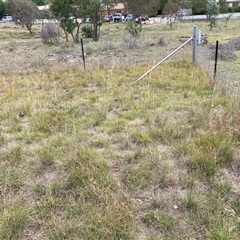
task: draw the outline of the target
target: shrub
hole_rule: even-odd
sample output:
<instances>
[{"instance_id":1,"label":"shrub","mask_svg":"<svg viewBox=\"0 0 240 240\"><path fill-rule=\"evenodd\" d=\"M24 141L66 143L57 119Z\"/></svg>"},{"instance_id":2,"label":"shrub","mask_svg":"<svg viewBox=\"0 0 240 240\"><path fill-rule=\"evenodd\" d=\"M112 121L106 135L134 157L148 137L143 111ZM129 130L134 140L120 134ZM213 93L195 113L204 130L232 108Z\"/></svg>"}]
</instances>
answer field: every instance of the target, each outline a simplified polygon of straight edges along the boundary
<instances>
[{"instance_id":1,"label":"shrub","mask_svg":"<svg viewBox=\"0 0 240 240\"><path fill-rule=\"evenodd\" d=\"M157 45L162 46L166 46L167 44L166 38L164 37L160 37L157 42Z\"/></svg>"},{"instance_id":2,"label":"shrub","mask_svg":"<svg viewBox=\"0 0 240 240\"><path fill-rule=\"evenodd\" d=\"M93 31L91 26L90 25L86 25L82 27L82 32L84 37L88 38L92 38L93 36Z\"/></svg>"},{"instance_id":3,"label":"shrub","mask_svg":"<svg viewBox=\"0 0 240 240\"><path fill-rule=\"evenodd\" d=\"M129 33L134 37L138 37L140 33L142 30L142 26L141 24L137 24L137 25L133 22L132 21L128 21L127 26L127 28L126 28Z\"/></svg>"},{"instance_id":4,"label":"shrub","mask_svg":"<svg viewBox=\"0 0 240 240\"><path fill-rule=\"evenodd\" d=\"M41 36L43 43L55 43L53 42L57 43L59 42L60 32L59 34L59 29L58 25L57 25L53 23L47 23L45 24L44 24L41 32Z\"/></svg>"},{"instance_id":5,"label":"shrub","mask_svg":"<svg viewBox=\"0 0 240 240\"><path fill-rule=\"evenodd\" d=\"M219 14L219 7L216 2L212 0L208 0L207 3L207 21L209 22L209 26L211 30L212 29L215 27L217 27L217 17Z\"/></svg>"},{"instance_id":6,"label":"shrub","mask_svg":"<svg viewBox=\"0 0 240 240\"><path fill-rule=\"evenodd\" d=\"M124 36L123 39L124 42L128 49L132 49L136 47L137 47L137 38L130 35L126 35L128 36Z\"/></svg>"}]
</instances>

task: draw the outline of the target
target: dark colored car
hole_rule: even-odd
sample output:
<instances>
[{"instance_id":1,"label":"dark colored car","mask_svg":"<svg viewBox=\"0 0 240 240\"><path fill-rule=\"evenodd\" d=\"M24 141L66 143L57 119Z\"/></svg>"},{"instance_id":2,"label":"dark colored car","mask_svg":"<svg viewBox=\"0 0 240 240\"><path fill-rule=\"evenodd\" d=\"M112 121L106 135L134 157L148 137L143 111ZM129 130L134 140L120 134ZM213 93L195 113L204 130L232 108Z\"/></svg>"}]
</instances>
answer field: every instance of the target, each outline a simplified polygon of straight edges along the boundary
<instances>
[{"instance_id":1,"label":"dark colored car","mask_svg":"<svg viewBox=\"0 0 240 240\"><path fill-rule=\"evenodd\" d=\"M150 19L149 18L148 15L144 14L143 13L141 17L142 21L146 21Z\"/></svg>"},{"instance_id":2,"label":"dark colored car","mask_svg":"<svg viewBox=\"0 0 240 240\"><path fill-rule=\"evenodd\" d=\"M136 23L140 24L141 23L145 22L145 21L149 20L149 19L148 15L144 14L141 15L135 19Z\"/></svg>"}]
</instances>

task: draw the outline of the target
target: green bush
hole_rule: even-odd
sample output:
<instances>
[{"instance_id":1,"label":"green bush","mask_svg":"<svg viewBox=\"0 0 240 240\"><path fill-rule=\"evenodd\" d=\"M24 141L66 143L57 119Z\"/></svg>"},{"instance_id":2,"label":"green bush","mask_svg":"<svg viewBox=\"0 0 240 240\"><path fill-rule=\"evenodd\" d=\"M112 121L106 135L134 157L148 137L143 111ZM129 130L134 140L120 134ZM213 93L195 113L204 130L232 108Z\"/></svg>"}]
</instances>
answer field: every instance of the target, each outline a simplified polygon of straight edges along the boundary
<instances>
[{"instance_id":1,"label":"green bush","mask_svg":"<svg viewBox=\"0 0 240 240\"><path fill-rule=\"evenodd\" d=\"M138 37L140 33L142 30L142 25L140 24L135 24L134 22L130 21L128 21L127 26L127 28L126 28L129 33L134 37Z\"/></svg>"},{"instance_id":2,"label":"green bush","mask_svg":"<svg viewBox=\"0 0 240 240\"><path fill-rule=\"evenodd\" d=\"M84 37L88 38L92 38L93 36L93 31L91 26L90 25L86 25L82 27L82 33Z\"/></svg>"},{"instance_id":3,"label":"green bush","mask_svg":"<svg viewBox=\"0 0 240 240\"><path fill-rule=\"evenodd\" d=\"M240 6L238 6L234 8L234 12L240 12Z\"/></svg>"},{"instance_id":4,"label":"green bush","mask_svg":"<svg viewBox=\"0 0 240 240\"><path fill-rule=\"evenodd\" d=\"M227 9L228 13L233 13L234 11L233 7L228 7L228 11Z\"/></svg>"}]
</instances>

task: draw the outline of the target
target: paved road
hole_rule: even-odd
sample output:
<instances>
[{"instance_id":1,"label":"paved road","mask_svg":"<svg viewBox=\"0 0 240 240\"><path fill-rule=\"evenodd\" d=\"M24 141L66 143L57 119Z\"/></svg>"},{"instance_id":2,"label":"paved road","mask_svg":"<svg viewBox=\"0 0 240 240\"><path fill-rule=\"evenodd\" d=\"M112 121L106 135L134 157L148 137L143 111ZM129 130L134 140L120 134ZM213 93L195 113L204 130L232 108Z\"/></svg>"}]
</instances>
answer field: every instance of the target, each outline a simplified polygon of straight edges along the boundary
<instances>
[{"instance_id":1,"label":"paved road","mask_svg":"<svg viewBox=\"0 0 240 240\"><path fill-rule=\"evenodd\" d=\"M185 16L184 15L183 20L205 20L207 18L206 15L191 15L189 16ZM220 19L227 18L229 15L231 19L232 18L240 18L240 13L228 13L224 14L219 14L217 18ZM165 23L167 22L167 18L159 17L155 17L157 18L149 18L155 23ZM39 19L35 20L35 23L41 23L54 22L58 22L58 20L53 20L55 19L49 20L46 19L42 20L37 20ZM0 19L0 23L2 22ZM81 19L78 20L81 21Z\"/></svg>"},{"instance_id":2,"label":"paved road","mask_svg":"<svg viewBox=\"0 0 240 240\"><path fill-rule=\"evenodd\" d=\"M200 20L207 19L206 15L192 15L190 16L186 16L182 19L187 20ZM216 17L219 19L226 18L230 16L232 18L240 18L240 13L227 13L225 14L220 14Z\"/></svg>"},{"instance_id":3,"label":"paved road","mask_svg":"<svg viewBox=\"0 0 240 240\"><path fill-rule=\"evenodd\" d=\"M205 20L207 19L206 15L192 15L188 16L184 16L183 19L183 20L190 21ZM169 22L169 19L166 17L160 17L160 16L158 17L150 18L150 23L161 24L165 24ZM219 19L223 19L229 17L230 15L230 18L240 18L240 13L228 13L224 14L219 14L217 18Z\"/></svg>"}]
</instances>

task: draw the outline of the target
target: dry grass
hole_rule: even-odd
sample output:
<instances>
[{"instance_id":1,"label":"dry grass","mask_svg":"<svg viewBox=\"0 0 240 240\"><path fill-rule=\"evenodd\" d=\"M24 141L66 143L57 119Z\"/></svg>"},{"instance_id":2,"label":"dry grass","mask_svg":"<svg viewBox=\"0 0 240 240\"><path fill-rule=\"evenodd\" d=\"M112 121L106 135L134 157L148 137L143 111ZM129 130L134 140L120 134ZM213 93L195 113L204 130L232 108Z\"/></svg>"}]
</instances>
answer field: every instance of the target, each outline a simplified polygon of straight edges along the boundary
<instances>
[{"instance_id":1,"label":"dry grass","mask_svg":"<svg viewBox=\"0 0 240 240\"><path fill-rule=\"evenodd\" d=\"M1 25L0 38L0 50L6 61L1 61L0 120L0 239L156 239L237 239L240 234L239 220L240 216L239 153L239 99L225 95L216 88L205 72L191 64L191 45L185 48L171 61L158 68L140 82L136 83L136 79L173 48L179 45L178 36L191 35L192 27L190 23L180 23L174 31L169 30L167 26L145 26L142 35L137 41L137 47L129 51L123 24L104 25L103 29L109 29L109 34L102 36L100 43L93 43L85 39L87 70L83 70L80 46L62 42L56 46L41 45L39 37L22 39L23 30L12 32L12 25ZM166 42L159 41L163 36Z\"/></svg>"}]
</instances>

